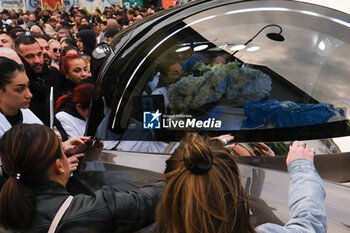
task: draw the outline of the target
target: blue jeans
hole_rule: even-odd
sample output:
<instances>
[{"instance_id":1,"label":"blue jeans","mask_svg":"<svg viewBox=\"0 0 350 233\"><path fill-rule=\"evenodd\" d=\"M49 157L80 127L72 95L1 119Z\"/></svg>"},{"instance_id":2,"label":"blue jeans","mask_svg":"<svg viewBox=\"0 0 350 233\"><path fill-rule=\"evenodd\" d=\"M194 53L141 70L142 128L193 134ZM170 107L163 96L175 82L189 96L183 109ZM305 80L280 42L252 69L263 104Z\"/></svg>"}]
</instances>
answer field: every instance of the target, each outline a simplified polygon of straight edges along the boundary
<instances>
[{"instance_id":1,"label":"blue jeans","mask_svg":"<svg viewBox=\"0 0 350 233\"><path fill-rule=\"evenodd\" d=\"M269 223L258 226L255 230L259 233L297 233L309 233L314 232L319 233L323 233L327 231L327 226L325 206L324 202L325 196L325 192L322 180L318 174L312 162L305 159L298 159L289 164L288 171L290 177L289 198L289 214L290 218L288 222L283 226Z\"/></svg>"}]
</instances>

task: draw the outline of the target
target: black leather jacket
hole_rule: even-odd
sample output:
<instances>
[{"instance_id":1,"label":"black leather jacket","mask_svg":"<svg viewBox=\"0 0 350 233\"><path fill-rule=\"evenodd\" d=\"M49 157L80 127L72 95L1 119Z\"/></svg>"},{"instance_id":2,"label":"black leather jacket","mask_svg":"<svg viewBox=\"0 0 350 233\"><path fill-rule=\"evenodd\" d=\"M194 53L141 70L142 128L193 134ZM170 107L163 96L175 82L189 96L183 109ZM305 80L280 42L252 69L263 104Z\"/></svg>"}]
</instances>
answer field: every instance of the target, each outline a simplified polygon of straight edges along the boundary
<instances>
[{"instance_id":1,"label":"black leather jacket","mask_svg":"<svg viewBox=\"0 0 350 233\"><path fill-rule=\"evenodd\" d=\"M111 187L105 187L97 191L91 196L80 194L76 195L60 222L55 233L91 233L100 232L104 233L111 232L132 232L152 223L154 220L156 207L161 197L165 182L158 182L154 184L145 186L136 191L128 192L119 192ZM53 219L61 205L69 194L62 186L54 182L50 182L39 188L34 190L37 198L36 204L37 206L37 212L32 221L32 227L22 232L40 233L47 232Z\"/></svg>"}]
</instances>

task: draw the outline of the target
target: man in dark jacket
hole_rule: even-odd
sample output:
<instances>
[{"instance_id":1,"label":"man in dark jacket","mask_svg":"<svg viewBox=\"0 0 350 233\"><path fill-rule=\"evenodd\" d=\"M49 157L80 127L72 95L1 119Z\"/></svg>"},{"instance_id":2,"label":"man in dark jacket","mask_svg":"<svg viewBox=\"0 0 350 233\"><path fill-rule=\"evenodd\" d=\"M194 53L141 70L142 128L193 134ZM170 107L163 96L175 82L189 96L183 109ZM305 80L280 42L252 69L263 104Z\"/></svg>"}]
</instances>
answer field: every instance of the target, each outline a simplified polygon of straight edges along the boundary
<instances>
[{"instance_id":1,"label":"man in dark jacket","mask_svg":"<svg viewBox=\"0 0 350 233\"><path fill-rule=\"evenodd\" d=\"M39 44L33 37L29 36L21 36L15 40L15 45L16 51L22 59L28 78L29 78L30 90L33 95L30 106L31 111L46 125L49 126L50 124L50 88L53 87L56 89L57 81L52 77L50 69L44 63L43 52Z\"/></svg>"}]
</instances>

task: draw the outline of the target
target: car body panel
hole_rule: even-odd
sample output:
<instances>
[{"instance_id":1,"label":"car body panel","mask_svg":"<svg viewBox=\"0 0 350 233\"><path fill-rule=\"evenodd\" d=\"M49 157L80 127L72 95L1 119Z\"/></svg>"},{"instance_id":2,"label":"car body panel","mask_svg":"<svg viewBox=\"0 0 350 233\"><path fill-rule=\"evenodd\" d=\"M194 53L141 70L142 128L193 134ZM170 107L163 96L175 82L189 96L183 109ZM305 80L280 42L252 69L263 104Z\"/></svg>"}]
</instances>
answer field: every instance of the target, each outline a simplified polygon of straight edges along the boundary
<instances>
[{"instance_id":1,"label":"car body panel","mask_svg":"<svg viewBox=\"0 0 350 233\"><path fill-rule=\"evenodd\" d=\"M106 177L96 182L100 182L96 188L96 184L90 185L97 180L90 181L92 174L96 176L96 171L88 171L78 176L91 191L103 185L107 184L116 186L120 190L129 190L154 181L160 178L165 168L165 161L171 155L118 151L105 151L98 157L97 161L105 165L105 169L100 175ZM282 224L288 221L289 217L288 201L289 179L288 173L266 168L260 168L256 166L243 164L239 164L242 183L251 198L252 220L253 224L258 225L268 222L272 222L278 224ZM349 184L340 185L337 183L325 181L326 197L325 201L328 225L328 232L350 232L350 217ZM321 156L316 156L315 161L316 167L322 163ZM281 157L280 162L284 162ZM320 174L322 178L322 170Z\"/></svg>"},{"instance_id":2,"label":"car body panel","mask_svg":"<svg viewBox=\"0 0 350 233\"><path fill-rule=\"evenodd\" d=\"M231 42L244 41L261 46L267 45L264 52L255 54L242 51L231 51L235 58L248 67L262 71L270 75L272 82L271 96L281 101L293 101L297 103L310 104L325 103L344 111L344 116L327 122L297 126L256 128L248 129L192 130L213 136L229 133L235 135L235 141L248 144L254 142L264 142L275 151L276 157L237 157L243 184L252 198L252 220L257 225L266 222L285 223L288 219L288 187L289 181L285 163L288 147L293 140L301 140L316 150L315 165L324 181L327 194L326 203L329 232L350 232L350 188L348 184L350 180L350 147L349 106L350 100L347 94L350 84L348 77L350 44L350 15L317 5L294 1L199 1L168 10L137 23L116 36L112 43L112 53L108 56L97 80L98 94L104 97L112 112L107 112L105 120L107 131L116 141L105 141L109 149L104 151L97 160L102 163L107 171L123 170L126 183L138 185L157 179L164 170L166 160L186 131L177 129L145 131L142 127L142 108L137 116L133 112L140 104L134 104L133 99L142 97L141 93L152 75L153 64L172 58L170 50L192 38L207 39L209 46L220 47L219 38L225 38L223 42ZM282 24L285 42L268 41L263 35L255 32L269 24ZM96 128L92 123L102 119L96 119L93 110L89 114L88 135L95 137ZM117 185L112 172L108 175L107 184ZM239 115L243 108L230 106L233 113ZM254 211L254 201L262 206L262 210ZM129 141L135 141L129 148L120 145ZM144 146L151 143L153 148L162 148L156 151ZM219 32L227 25L227 33ZM209 111L205 106L201 108L204 112ZM172 142L174 147L168 149Z\"/></svg>"}]
</instances>

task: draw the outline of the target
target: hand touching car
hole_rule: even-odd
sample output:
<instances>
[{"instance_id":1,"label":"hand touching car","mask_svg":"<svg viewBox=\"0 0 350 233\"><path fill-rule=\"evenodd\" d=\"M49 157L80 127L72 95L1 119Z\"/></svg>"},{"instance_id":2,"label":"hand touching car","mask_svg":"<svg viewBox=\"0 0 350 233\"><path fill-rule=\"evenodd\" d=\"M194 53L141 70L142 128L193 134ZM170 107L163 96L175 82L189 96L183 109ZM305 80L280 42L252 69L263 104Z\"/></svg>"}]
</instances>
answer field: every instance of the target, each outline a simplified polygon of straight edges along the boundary
<instances>
[{"instance_id":1,"label":"hand touching car","mask_svg":"<svg viewBox=\"0 0 350 233\"><path fill-rule=\"evenodd\" d=\"M308 146L303 143L298 141L294 141L290 148L286 161L287 166L289 166L290 163L297 159L307 159L313 162L314 160L314 152L312 148Z\"/></svg>"}]
</instances>

